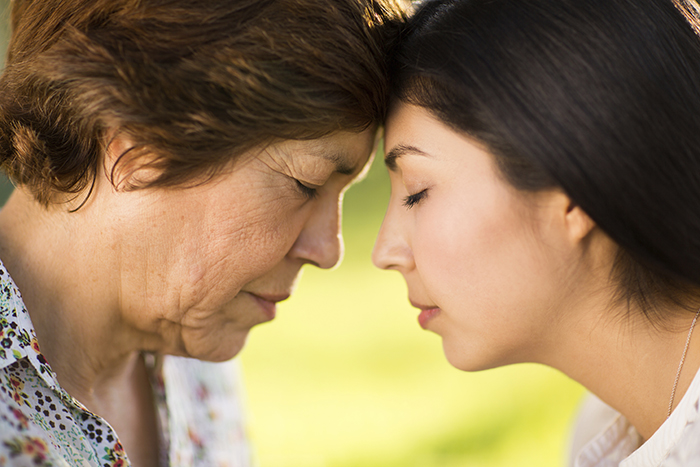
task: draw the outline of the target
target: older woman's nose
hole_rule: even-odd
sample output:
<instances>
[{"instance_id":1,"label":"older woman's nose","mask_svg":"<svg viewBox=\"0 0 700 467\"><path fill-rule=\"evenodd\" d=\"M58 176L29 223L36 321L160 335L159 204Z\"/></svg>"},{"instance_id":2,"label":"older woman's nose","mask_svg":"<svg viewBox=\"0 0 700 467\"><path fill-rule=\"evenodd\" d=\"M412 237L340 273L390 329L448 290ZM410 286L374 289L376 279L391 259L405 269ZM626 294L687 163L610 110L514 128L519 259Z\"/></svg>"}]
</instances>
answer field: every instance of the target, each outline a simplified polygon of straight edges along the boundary
<instances>
[{"instance_id":1,"label":"older woman's nose","mask_svg":"<svg viewBox=\"0 0 700 467\"><path fill-rule=\"evenodd\" d=\"M291 256L325 269L333 268L339 261L343 252L343 242L341 232L341 224L342 206L340 201L336 197L335 201L329 199L317 206L313 213L307 221L292 248L290 252Z\"/></svg>"},{"instance_id":2,"label":"older woman's nose","mask_svg":"<svg viewBox=\"0 0 700 467\"><path fill-rule=\"evenodd\" d=\"M375 266L381 269L390 269L407 270L413 268L413 255L407 240L407 232L399 216L394 215L391 205L384 219L372 253L372 260Z\"/></svg>"}]
</instances>

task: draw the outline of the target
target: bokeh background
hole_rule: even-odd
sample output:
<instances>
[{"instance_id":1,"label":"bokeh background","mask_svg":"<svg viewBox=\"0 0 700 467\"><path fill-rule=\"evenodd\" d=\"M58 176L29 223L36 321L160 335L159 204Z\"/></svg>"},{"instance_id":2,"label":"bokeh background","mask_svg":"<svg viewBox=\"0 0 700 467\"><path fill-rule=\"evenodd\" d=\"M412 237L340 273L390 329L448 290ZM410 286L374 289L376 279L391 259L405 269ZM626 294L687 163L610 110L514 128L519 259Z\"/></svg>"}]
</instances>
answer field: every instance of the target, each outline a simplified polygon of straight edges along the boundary
<instances>
[{"instance_id":1,"label":"bokeh background","mask_svg":"<svg viewBox=\"0 0 700 467\"><path fill-rule=\"evenodd\" d=\"M333 271L305 270L295 297L279 306L277 320L254 329L240 357L245 385L249 432L260 467L552 467L564 465L571 421L584 389L555 370L536 365L518 365L476 373L464 373L450 367L443 356L439 337L421 330L417 323L417 312L408 305L406 287L398 273L375 270L370 261L371 249L389 197L388 179L379 154L366 179L348 191L345 200L344 232L346 252L343 264ZM8 35L7 16L10 0L0 0L0 47L4 53ZM0 181L0 204L12 188L6 181Z\"/></svg>"}]
</instances>

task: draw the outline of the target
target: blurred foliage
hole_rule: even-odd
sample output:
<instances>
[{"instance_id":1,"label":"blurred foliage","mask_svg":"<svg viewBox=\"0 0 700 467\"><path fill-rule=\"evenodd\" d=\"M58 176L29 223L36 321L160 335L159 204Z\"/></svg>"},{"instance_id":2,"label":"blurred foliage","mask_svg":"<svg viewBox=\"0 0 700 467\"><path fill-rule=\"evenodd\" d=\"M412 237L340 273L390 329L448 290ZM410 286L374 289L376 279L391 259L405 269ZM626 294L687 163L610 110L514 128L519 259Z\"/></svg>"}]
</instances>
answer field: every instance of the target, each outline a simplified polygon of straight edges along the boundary
<instances>
[{"instance_id":1,"label":"blurred foliage","mask_svg":"<svg viewBox=\"0 0 700 467\"><path fill-rule=\"evenodd\" d=\"M551 467L563 465L569 423L582 390L577 384L553 370L535 365L520 365L477 373L462 373L450 367L443 356L438 336L421 331L416 322L416 311L407 303L405 285L398 273L379 271L370 265L371 248L389 196L388 178L380 156L365 179L346 194L344 228L346 247L345 262L335 271L306 270L294 299L282 304L276 321L252 330L249 344L241 355L247 389L251 437L262 467L527 467ZM0 180L0 203L4 201L12 186ZM9 0L0 0L0 19L6 19ZM0 27L0 45L4 51L7 39L7 28Z\"/></svg>"}]
</instances>

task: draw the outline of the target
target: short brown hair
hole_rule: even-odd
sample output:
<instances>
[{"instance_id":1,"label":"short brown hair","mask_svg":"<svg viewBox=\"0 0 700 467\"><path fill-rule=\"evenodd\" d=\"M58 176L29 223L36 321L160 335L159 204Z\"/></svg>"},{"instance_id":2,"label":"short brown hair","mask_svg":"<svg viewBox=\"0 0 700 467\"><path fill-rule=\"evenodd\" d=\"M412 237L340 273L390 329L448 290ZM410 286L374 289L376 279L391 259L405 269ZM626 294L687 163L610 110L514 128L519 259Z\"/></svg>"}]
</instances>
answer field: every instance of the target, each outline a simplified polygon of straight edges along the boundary
<instances>
[{"instance_id":1,"label":"short brown hair","mask_svg":"<svg viewBox=\"0 0 700 467\"><path fill-rule=\"evenodd\" d=\"M134 142L134 147L122 155L121 162L149 154L147 163L161 174L147 186L173 186L214 172L246 150L275 139L312 139L340 130L360 131L383 119L387 102L386 48L403 17L396 4L373 0L13 0L12 33L6 68L0 80L0 164L14 182L29 187L42 204L50 203L55 193L79 193L91 184L111 132L118 131Z\"/></svg>"}]
</instances>

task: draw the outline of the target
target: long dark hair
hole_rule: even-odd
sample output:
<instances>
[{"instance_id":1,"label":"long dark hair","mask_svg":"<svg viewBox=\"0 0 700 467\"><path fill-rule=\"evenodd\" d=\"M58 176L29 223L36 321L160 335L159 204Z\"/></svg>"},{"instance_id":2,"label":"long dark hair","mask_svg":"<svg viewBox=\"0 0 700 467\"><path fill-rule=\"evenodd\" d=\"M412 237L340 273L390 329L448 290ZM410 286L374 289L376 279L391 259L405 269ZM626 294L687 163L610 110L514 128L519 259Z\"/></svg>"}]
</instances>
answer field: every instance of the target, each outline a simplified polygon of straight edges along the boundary
<instances>
[{"instance_id":1,"label":"long dark hair","mask_svg":"<svg viewBox=\"0 0 700 467\"><path fill-rule=\"evenodd\" d=\"M651 318L665 300L692 306L685 298L700 285L700 47L698 5L688 0L441 0L425 2L411 19L400 46L393 55L393 86L397 99L429 108L440 120L486 144L507 180L519 190L536 190L560 186L620 247L612 274L620 286L620 298L636 303Z\"/></svg>"}]
</instances>

